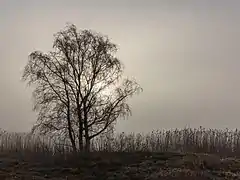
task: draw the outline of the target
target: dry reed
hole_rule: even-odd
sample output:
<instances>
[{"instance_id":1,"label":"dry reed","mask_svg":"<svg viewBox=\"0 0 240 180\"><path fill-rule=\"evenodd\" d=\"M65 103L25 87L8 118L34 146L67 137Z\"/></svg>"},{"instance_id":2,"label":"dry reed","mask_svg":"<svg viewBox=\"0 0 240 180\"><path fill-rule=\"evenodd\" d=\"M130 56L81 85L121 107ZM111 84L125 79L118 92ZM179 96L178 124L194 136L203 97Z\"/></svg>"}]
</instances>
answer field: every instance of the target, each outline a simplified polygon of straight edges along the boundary
<instances>
[{"instance_id":1,"label":"dry reed","mask_svg":"<svg viewBox=\"0 0 240 180\"><path fill-rule=\"evenodd\" d=\"M111 135L103 135L95 138L91 145L91 150L94 151L121 152L137 152L141 151L160 152L168 151L189 152L214 153L224 156L240 156L240 130L231 130L227 129L223 130L213 129L206 129L201 127L196 129L188 128L171 130L153 131L147 134L139 133L133 133L127 134L123 133ZM45 136L40 136L21 133L14 133L0 132L0 152L16 152L36 154L66 154L72 151L70 145L66 140L62 140L58 137L52 138Z\"/></svg>"}]
</instances>

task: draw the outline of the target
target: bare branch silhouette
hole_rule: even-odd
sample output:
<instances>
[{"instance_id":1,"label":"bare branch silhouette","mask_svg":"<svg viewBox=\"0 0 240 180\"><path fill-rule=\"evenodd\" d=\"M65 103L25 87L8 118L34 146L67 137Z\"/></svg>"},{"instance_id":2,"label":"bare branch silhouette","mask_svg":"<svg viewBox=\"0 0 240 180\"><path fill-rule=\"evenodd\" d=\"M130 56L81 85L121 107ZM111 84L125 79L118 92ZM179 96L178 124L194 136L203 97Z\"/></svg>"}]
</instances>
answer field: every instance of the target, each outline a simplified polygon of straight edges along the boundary
<instances>
[{"instance_id":1,"label":"bare branch silhouette","mask_svg":"<svg viewBox=\"0 0 240 180\"><path fill-rule=\"evenodd\" d=\"M62 135L67 136L70 140L74 151L81 150L90 151L90 140L106 131L109 127L114 127L115 123L119 117L125 117L131 115L131 111L127 102L128 98L142 90L140 86L133 80L122 78L123 72L123 65L115 55L117 51L117 46L110 42L109 38L93 31L85 30L78 32L75 25L70 24L63 30L54 35L53 51L46 54L38 51L33 52L30 54L28 63L25 67L23 75L23 80L28 82L29 85L34 84L36 88L33 93L34 101L34 110L38 112L38 120L33 128L33 132L37 130L44 134L48 133L57 132Z\"/></svg>"}]
</instances>

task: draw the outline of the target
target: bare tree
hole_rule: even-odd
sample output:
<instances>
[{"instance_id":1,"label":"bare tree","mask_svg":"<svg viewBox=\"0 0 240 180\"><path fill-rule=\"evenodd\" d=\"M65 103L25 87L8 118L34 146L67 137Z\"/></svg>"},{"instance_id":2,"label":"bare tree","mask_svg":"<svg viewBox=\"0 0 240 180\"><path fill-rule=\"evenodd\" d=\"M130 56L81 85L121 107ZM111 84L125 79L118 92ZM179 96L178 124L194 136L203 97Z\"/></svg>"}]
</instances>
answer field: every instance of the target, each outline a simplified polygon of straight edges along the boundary
<instances>
[{"instance_id":1,"label":"bare tree","mask_svg":"<svg viewBox=\"0 0 240 180\"><path fill-rule=\"evenodd\" d=\"M63 30L55 34L53 46L53 51L48 53L44 53L37 51L30 53L30 58L24 70L23 76L23 80L30 84L35 84L36 87L33 93L34 100L34 110L38 111L38 118L36 124L33 128L33 131L38 130L43 133L57 132L62 135L69 137L74 151L81 150L90 151L90 141L95 137L114 127L116 121L120 116L125 117L131 114L130 108L127 103L127 99L136 93L142 91L141 87L133 80L122 78L123 72L123 65L115 55L117 51L117 46L110 42L109 38L98 33L88 30L83 30L78 32L75 25L70 24Z\"/></svg>"}]
</instances>

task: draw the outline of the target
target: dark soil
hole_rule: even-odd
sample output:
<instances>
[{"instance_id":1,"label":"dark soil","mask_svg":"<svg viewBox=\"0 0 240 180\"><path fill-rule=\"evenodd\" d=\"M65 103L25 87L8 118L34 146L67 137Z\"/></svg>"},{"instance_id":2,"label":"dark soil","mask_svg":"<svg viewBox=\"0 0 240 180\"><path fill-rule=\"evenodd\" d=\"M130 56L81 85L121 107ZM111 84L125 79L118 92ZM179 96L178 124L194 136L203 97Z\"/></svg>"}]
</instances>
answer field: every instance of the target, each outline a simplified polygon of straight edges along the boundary
<instances>
[{"instance_id":1,"label":"dark soil","mask_svg":"<svg viewBox=\"0 0 240 180\"><path fill-rule=\"evenodd\" d=\"M13 179L30 180L34 179L39 180L47 179L54 180L103 180L140 180L172 180L176 179L187 180L205 180L240 179L240 160L233 158L226 158L222 159L216 155L198 154L194 154L166 153L145 153L141 152L129 153L111 153L95 152L93 153L70 156L66 159L61 155L53 157L48 155L36 155L29 153L0 153L0 180L15 180Z\"/></svg>"}]
</instances>

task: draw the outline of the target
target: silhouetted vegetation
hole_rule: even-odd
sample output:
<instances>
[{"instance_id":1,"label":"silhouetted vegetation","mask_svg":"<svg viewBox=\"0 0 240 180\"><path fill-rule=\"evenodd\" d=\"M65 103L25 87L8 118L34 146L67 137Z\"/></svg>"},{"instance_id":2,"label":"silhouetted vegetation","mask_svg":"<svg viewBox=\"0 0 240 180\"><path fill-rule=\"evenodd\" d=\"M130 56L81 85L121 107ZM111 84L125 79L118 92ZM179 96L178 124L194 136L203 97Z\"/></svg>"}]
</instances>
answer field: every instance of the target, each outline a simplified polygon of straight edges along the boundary
<instances>
[{"instance_id":1,"label":"silhouetted vegetation","mask_svg":"<svg viewBox=\"0 0 240 180\"><path fill-rule=\"evenodd\" d=\"M223 130L198 128L199 129L184 128L186 129L179 129L163 131L155 131L148 134L123 134L108 134L102 135L92 141L91 146L92 153L85 155L81 153L76 154L72 154L71 148L69 148L70 142L66 140L57 138L55 139L44 136L28 134L7 133L5 132L0 135L1 149L0 158L3 159L7 157L9 166L14 166L15 170L18 174L14 173L18 177L23 177L23 170L27 171L32 168L31 174L27 173L29 176L38 174L36 178L44 175L50 178L60 178L76 179L80 178L87 179L148 179L165 178L172 179L176 178L191 179L222 179L240 179L239 173L240 163L238 159L240 150L239 140L240 134L239 130L231 131L227 129ZM13 170L8 169L9 172Z\"/></svg>"},{"instance_id":2,"label":"silhouetted vegetation","mask_svg":"<svg viewBox=\"0 0 240 180\"><path fill-rule=\"evenodd\" d=\"M34 85L35 89L33 93L34 101L34 110L38 112L37 124L33 128L33 132L37 132L43 134L47 134L64 137L69 139L74 152L79 151L89 151L90 147L90 140L105 132L112 131L118 118L129 116L131 112L127 101L129 97L142 90L138 84L133 80L122 78L123 72L123 65L115 55L117 51L117 46L110 42L109 38L100 34L89 30L85 30L78 32L76 26L71 24L66 29L56 33L53 45L53 52L45 53L39 51L35 51L30 54L28 63L25 67L23 75L23 80L28 82L29 85Z\"/></svg>"},{"instance_id":3,"label":"silhouetted vegetation","mask_svg":"<svg viewBox=\"0 0 240 180\"><path fill-rule=\"evenodd\" d=\"M115 133L115 123L121 117L127 117L132 113L127 102L128 98L137 93L142 91L141 87L133 80L123 79L123 65L115 55L117 51L117 46L110 42L109 38L98 33L88 30L77 31L77 27L71 24L61 31L55 34L52 51L48 53L37 51L31 53L23 74L22 79L35 87L33 94L34 102L34 109L38 114L37 122L32 129L32 133L9 133L5 131L0 132L0 179L74 179L120 180L125 179L131 180L182 179L197 179L201 180L208 179L240 179L240 131L210 129L199 128L194 130L190 128L156 131L147 134L139 133Z\"/></svg>"},{"instance_id":4,"label":"silhouetted vegetation","mask_svg":"<svg viewBox=\"0 0 240 180\"><path fill-rule=\"evenodd\" d=\"M92 141L90 147L93 152L133 152L166 152L170 151L181 152L208 153L217 154L221 156L240 156L240 130L230 130L226 129L224 130L197 128L199 129L184 128L186 129L180 129L160 131L155 131L146 134L140 133L132 133L128 134L122 133L110 133L99 136ZM0 147L1 151L5 152L17 151L21 152L25 151L34 153L38 153L61 154L67 154L71 152L71 143L69 140L62 137L53 137L37 135L13 133L5 133L7 132L1 134L0 141L1 142Z\"/></svg>"}]
</instances>

